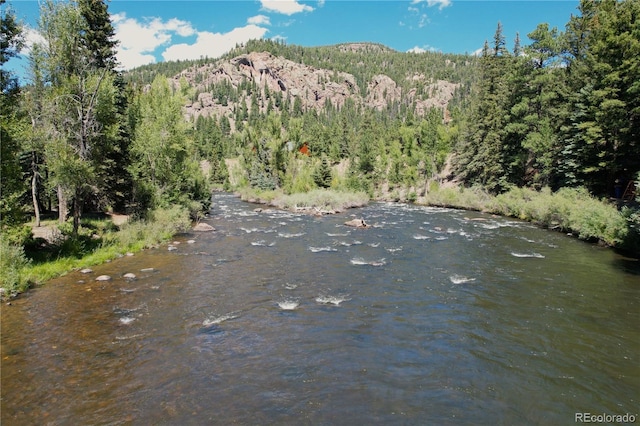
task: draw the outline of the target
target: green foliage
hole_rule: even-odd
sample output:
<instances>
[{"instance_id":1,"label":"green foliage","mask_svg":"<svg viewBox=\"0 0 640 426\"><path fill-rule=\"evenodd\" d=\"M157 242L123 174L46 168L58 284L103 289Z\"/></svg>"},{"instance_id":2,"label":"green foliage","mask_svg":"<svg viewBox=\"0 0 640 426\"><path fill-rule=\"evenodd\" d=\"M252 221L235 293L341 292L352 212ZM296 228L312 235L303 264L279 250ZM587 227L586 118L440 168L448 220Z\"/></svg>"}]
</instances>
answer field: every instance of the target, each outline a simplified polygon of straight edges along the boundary
<instances>
[{"instance_id":1,"label":"green foliage","mask_svg":"<svg viewBox=\"0 0 640 426\"><path fill-rule=\"evenodd\" d=\"M339 191L323 189L316 189L302 193L285 194L280 191L258 191L246 188L240 192L242 200L264 203L282 209L294 211L302 211L317 214L343 211L349 208L365 206L369 201L369 196L363 192Z\"/></svg>"},{"instance_id":2,"label":"green foliage","mask_svg":"<svg viewBox=\"0 0 640 426\"><path fill-rule=\"evenodd\" d=\"M30 262L26 257L22 247L11 244L3 233L0 237L0 286L2 289L1 299L14 296L16 294L23 291L28 287L28 283L25 277L24 268L28 266Z\"/></svg>"},{"instance_id":3,"label":"green foliage","mask_svg":"<svg viewBox=\"0 0 640 426\"><path fill-rule=\"evenodd\" d=\"M528 36L532 44L522 47L517 43L518 54L511 56L506 52L500 26L496 32L492 49L487 44L480 60L480 78L474 87L471 116L464 137L456 148L458 153L456 170L468 184L478 183L497 193L507 190L511 185L537 187L586 186L592 193L602 196L611 196L615 179L629 180L640 168L638 137L640 133L640 85L640 29L636 23L640 8L640 2L633 0L622 1L606 0L595 2L585 0L580 3L580 14L571 17L564 33L541 23Z\"/></svg>"},{"instance_id":4,"label":"green foliage","mask_svg":"<svg viewBox=\"0 0 640 426\"><path fill-rule=\"evenodd\" d=\"M166 78L157 77L148 91L140 95L138 102L138 119L131 147L132 161L130 171L137 183L138 191L143 202L151 207L160 206L167 206L173 203L189 204L189 200L207 202L209 195L209 187L198 163L194 160L196 148L188 136L188 124L184 119L181 111L183 98L179 91L173 90Z\"/></svg>"},{"instance_id":5,"label":"green foliage","mask_svg":"<svg viewBox=\"0 0 640 426\"><path fill-rule=\"evenodd\" d=\"M333 179L331 167L329 161L327 157L323 155L321 160L315 168L313 174L313 178L314 182L318 187L323 188L329 188Z\"/></svg>"},{"instance_id":6,"label":"green foliage","mask_svg":"<svg viewBox=\"0 0 640 426\"><path fill-rule=\"evenodd\" d=\"M582 239L588 240L593 239L600 240L611 246L620 245L625 239L628 231L626 221L614 205L597 200L584 188L563 188L554 194L547 188L540 192L522 188L513 188L508 192L497 197L497 205L494 209L499 213L538 223L546 227L559 229L576 233Z\"/></svg>"},{"instance_id":7,"label":"green foliage","mask_svg":"<svg viewBox=\"0 0 640 426\"><path fill-rule=\"evenodd\" d=\"M24 187L19 162L20 143L17 137L20 131L21 121L18 113L19 89L16 77L3 66L9 59L18 55L23 45L22 29L11 9L4 6L5 0L0 0L0 27L2 39L0 45L0 193L2 197L0 201L0 227L17 225L22 219L22 212L20 197Z\"/></svg>"},{"instance_id":8,"label":"green foliage","mask_svg":"<svg viewBox=\"0 0 640 426\"><path fill-rule=\"evenodd\" d=\"M627 223L628 231L621 246L621 248L640 255L640 209L636 206L635 208L625 207L620 211Z\"/></svg>"},{"instance_id":9,"label":"green foliage","mask_svg":"<svg viewBox=\"0 0 640 426\"><path fill-rule=\"evenodd\" d=\"M2 229L2 237L8 244L21 247L29 243L32 239L32 233L30 225L19 225L17 226L7 226Z\"/></svg>"}]
</instances>

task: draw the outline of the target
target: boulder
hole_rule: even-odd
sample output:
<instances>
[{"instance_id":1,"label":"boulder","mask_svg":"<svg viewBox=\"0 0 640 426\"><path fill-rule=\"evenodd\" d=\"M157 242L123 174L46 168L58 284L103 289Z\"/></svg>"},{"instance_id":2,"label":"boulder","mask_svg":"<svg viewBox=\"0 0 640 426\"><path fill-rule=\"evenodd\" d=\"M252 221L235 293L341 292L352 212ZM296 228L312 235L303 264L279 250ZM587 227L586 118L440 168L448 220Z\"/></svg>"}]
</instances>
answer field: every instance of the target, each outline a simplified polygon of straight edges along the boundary
<instances>
[{"instance_id":1,"label":"boulder","mask_svg":"<svg viewBox=\"0 0 640 426\"><path fill-rule=\"evenodd\" d=\"M93 270L89 268L86 268L79 271L79 272L83 274L88 274L93 272Z\"/></svg>"},{"instance_id":2,"label":"boulder","mask_svg":"<svg viewBox=\"0 0 640 426\"><path fill-rule=\"evenodd\" d=\"M204 232L215 231L215 228L212 226L208 224L204 223L198 223L198 224L194 226L193 231L200 232Z\"/></svg>"},{"instance_id":3,"label":"boulder","mask_svg":"<svg viewBox=\"0 0 640 426\"><path fill-rule=\"evenodd\" d=\"M133 273L127 273L122 276L126 279L131 279L131 280L136 278L136 275Z\"/></svg>"},{"instance_id":4,"label":"boulder","mask_svg":"<svg viewBox=\"0 0 640 426\"><path fill-rule=\"evenodd\" d=\"M347 226L355 227L360 228L365 228L369 226L364 220L365 219L353 219L344 223Z\"/></svg>"},{"instance_id":5,"label":"boulder","mask_svg":"<svg viewBox=\"0 0 640 426\"><path fill-rule=\"evenodd\" d=\"M96 281L110 281L112 278L108 275L101 275L95 278Z\"/></svg>"}]
</instances>

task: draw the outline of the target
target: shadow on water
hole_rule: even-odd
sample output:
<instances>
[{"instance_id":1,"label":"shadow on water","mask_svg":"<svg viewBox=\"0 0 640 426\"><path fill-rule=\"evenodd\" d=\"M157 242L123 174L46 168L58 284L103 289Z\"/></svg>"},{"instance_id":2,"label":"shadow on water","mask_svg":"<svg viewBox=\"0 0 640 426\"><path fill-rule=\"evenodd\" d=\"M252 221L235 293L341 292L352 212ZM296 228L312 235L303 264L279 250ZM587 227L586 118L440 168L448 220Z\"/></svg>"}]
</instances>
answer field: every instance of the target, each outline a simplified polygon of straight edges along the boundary
<instances>
[{"instance_id":1,"label":"shadow on water","mask_svg":"<svg viewBox=\"0 0 640 426\"><path fill-rule=\"evenodd\" d=\"M633 257L628 253L623 253L617 252L617 256L613 260L614 267L629 274L640 276L640 254L637 255L637 257Z\"/></svg>"}]
</instances>

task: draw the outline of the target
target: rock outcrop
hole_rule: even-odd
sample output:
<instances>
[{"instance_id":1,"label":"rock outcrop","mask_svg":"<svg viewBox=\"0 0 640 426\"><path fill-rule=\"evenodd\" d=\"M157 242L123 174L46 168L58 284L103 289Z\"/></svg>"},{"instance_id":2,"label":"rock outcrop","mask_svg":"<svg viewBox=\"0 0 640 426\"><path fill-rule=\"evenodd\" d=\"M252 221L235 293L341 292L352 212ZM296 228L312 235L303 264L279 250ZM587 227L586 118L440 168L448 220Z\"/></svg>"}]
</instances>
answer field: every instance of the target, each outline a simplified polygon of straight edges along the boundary
<instances>
[{"instance_id":1,"label":"rock outcrop","mask_svg":"<svg viewBox=\"0 0 640 426\"><path fill-rule=\"evenodd\" d=\"M252 90L258 89L262 95L258 107L263 114L267 108L267 103L264 99L277 94L283 99L288 99L290 107L297 102L303 110L313 109L320 110L329 105L340 109L349 98L358 106L365 106L381 110L391 103L415 103L417 115L424 115L433 107L443 109L447 118L447 107L458 85L444 80L434 81L422 74L408 75L407 80L421 87L420 92L415 87L404 92L399 84L387 75L381 74L374 75L367 84L366 94L362 95L354 76L348 73L316 68L275 56L267 52L252 52L227 60L188 68L173 78L174 86L178 86L183 78L195 88L198 97L185 105L185 117L196 118L201 115L208 116L228 116L233 129L235 125L233 121L235 108L240 107L250 112L252 101ZM212 88L227 84L234 89L241 89L238 100L233 102L215 95ZM344 51L356 51L362 49L383 48L378 46L350 44L339 47Z\"/></svg>"}]
</instances>

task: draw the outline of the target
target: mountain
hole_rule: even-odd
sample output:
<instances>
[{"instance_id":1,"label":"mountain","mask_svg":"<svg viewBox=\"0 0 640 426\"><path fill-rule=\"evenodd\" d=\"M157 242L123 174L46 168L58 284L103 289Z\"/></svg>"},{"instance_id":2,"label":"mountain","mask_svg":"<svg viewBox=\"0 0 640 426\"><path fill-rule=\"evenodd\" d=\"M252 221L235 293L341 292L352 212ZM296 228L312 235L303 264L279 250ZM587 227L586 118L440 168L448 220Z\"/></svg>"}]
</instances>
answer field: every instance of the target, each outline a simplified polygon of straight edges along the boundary
<instances>
[{"instance_id":1,"label":"mountain","mask_svg":"<svg viewBox=\"0 0 640 426\"><path fill-rule=\"evenodd\" d=\"M155 71L152 65L129 72L130 79L148 83L156 73L160 73L172 78L176 87L185 83L190 87L190 99L185 107L186 118L211 117L228 117L233 131L235 120L246 120L251 112L263 114L273 110L281 111L283 106L304 111L315 110L319 112L328 108L340 109L347 102L351 102L357 107L389 112L394 115L410 112L422 117L432 108L442 109L447 122L451 103L469 91L477 58L461 55L450 55L432 52L422 53L401 53L379 44L365 43L350 43L331 46L311 47L291 46L268 40L255 40L237 48L217 60L202 59L198 61L158 64Z\"/></svg>"}]
</instances>

